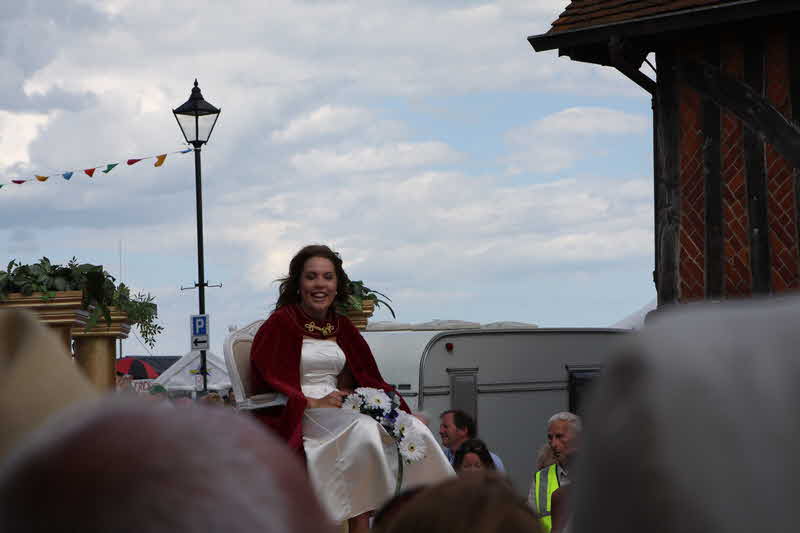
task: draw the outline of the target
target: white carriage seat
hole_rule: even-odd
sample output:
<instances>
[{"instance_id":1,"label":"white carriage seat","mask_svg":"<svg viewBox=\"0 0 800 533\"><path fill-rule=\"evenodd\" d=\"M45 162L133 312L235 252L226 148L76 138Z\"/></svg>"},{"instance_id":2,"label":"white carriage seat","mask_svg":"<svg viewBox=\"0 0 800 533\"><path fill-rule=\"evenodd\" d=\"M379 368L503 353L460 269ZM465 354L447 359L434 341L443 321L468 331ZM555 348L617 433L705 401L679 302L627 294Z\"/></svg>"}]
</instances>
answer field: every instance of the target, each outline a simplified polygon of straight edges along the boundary
<instances>
[{"instance_id":1,"label":"white carriage seat","mask_svg":"<svg viewBox=\"0 0 800 533\"><path fill-rule=\"evenodd\" d=\"M227 338L224 344L224 356L236 401L236 408L242 410L251 410L282 405L286 405L287 399L285 395L278 393L272 393L252 394L251 385L251 372L250 353L254 337L264 320L257 320L246 326L231 333Z\"/></svg>"}]
</instances>

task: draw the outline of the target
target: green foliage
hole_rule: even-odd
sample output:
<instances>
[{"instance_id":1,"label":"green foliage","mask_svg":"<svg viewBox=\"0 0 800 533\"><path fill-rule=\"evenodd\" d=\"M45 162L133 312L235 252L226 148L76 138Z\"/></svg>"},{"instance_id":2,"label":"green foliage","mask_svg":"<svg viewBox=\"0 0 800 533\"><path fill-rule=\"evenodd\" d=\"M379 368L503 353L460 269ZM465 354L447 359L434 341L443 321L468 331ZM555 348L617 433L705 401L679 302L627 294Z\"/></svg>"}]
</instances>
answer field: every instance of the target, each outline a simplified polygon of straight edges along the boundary
<instances>
[{"instance_id":1,"label":"green foliage","mask_svg":"<svg viewBox=\"0 0 800 533\"><path fill-rule=\"evenodd\" d=\"M157 306L154 302L154 297L148 293L139 292L131 298L130 290L124 283L120 283L115 292L112 301L112 305L127 313L129 322L137 326L144 342L153 349L155 342L155 338L158 334L162 333L164 328L156 322L157 316Z\"/></svg>"},{"instance_id":2,"label":"green foliage","mask_svg":"<svg viewBox=\"0 0 800 533\"><path fill-rule=\"evenodd\" d=\"M364 281L350 281L348 298L346 303L337 307L337 312L344 314L354 310L359 312L363 310L363 301L370 300L374 302L375 308L379 308L382 303L389 310L393 318L396 318L395 313L387 301L392 301L386 295L378 291L366 287L363 282Z\"/></svg>"},{"instance_id":3,"label":"green foliage","mask_svg":"<svg viewBox=\"0 0 800 533\"><path fill-rule=\"evenodd\" d=\"M145 343L151 347L155 346L155 336L163 332L163 327L157 324L157 307L152 296L148 294L140 293L131 298L129 288L123 284L116 286L114 277L97 265L81 264L73 257L66 266L53 265L47 257L43 257L38 263L31 265L24 265L14 260L9 263L5 271L0 270L0 302L5 301L9 293L20 293L27 296L40 292L44 301L52 299L57 291L81 290L83 294L82 305L83 309L92 309L86 326L87 330L95 326L101 317L109 324L111 320L109 307L114 306L127 313L131 324L138 327Z\"/></svg>"}]
</instances>

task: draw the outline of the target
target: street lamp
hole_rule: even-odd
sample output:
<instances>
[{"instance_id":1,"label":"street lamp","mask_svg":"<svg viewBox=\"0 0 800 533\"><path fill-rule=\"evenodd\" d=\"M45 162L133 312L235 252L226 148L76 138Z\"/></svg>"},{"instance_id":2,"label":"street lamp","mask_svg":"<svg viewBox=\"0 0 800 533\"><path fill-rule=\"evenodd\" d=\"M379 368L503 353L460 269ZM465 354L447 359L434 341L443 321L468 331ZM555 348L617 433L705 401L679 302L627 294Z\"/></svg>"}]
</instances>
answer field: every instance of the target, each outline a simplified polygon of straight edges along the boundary
<instances>
[{"instance_id":1,"label":"street lamp","mask_svg":"<svg viewBox=\"0 0 800 533\"><path fill-rule=\"evenodd\" d=\"M201 164L200 147L208 141L221 111L203 99L197 80L195 80L189 99L183 104L173 111L180 128L187 142L194 147L196 184L197 247L198 245L198 281L195 285L199 291L199 314L205 314L205 295L204 290L207 285L204 275L204 263L202 209ZM206 350L200 350L201 366L200 371L203 381L203 392L207 393L207 369Z\"/></svg>"}]
</instances>

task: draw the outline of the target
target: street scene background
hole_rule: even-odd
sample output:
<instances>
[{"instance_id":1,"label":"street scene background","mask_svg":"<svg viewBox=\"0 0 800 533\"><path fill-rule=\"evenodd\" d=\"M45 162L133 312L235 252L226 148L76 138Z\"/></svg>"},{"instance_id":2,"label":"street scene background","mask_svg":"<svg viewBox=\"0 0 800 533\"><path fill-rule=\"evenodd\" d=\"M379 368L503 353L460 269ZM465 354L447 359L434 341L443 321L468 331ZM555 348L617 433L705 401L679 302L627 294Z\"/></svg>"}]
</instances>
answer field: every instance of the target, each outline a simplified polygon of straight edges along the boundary
<instances>
[{"instance_id":1,"label":"street scene background","mask_svg":"<svg viewBox=\"0 0 800 533\"><path fill-rule=\"evenodd\" d=\"M274 305L278 277L283 276L292 255L306 243L323 242L340 251L351 278L389 295L400 322L458 319L478 322L521 321L547 326L609 326L653 299L652 136L649 96L614 70L557 58L557 53L534 54L525 37L545 32L564 0L473 2L337 2L183 2L70 0L5 2L0 9L0 65L0 178L0 241L8 258L31 264L46 254L54 264L71 259L102 265L118 280L155 296L164 332L150 351L132 335L124 344L124 353L176 355L187 352L189 315L197 312L197 292L179 290L197 281L193 155L171 154L162 167L122 164L109 173L13 185L9 180L181 150L185 145L171 110L185 101L196 77L206 100L223 109L203 156L206 279L223 287L206 290L213 352L219 354L228 327L264 318ZM386 309L378 309L372 321L391 319Z\"/></svg>"}]
</instances>

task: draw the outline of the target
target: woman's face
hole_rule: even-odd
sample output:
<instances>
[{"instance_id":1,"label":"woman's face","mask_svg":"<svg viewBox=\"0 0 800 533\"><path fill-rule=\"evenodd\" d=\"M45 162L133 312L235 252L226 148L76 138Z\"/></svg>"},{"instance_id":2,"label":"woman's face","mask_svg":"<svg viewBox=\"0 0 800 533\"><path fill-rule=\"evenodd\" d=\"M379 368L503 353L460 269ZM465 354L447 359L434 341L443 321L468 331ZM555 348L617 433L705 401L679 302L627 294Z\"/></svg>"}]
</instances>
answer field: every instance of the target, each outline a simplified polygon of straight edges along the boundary
<instances>
[{"instance_id":1,"label":"woman's face","mask_svg":"<svg viewBox=\"0 0 800 533\"><path fill-rule=\"evenodd\" d=\"M334 265L329 259L321 257L311 257L305 263L300 278L300 294L302 308L312 317L319 320L324 319L337 294L337 278Z\"/></svg>"},{"instance_id":2,"label":"woman's face","mask_svg":"<svg viewBox=\"0 0 800 533\"><path fill-rule=\"evenodd\" d=\"M469 452L464 455L461 466L461 471L468 471L483 470L484 466L479 456L475 453Z\"/></svg>"}]
</instances>

